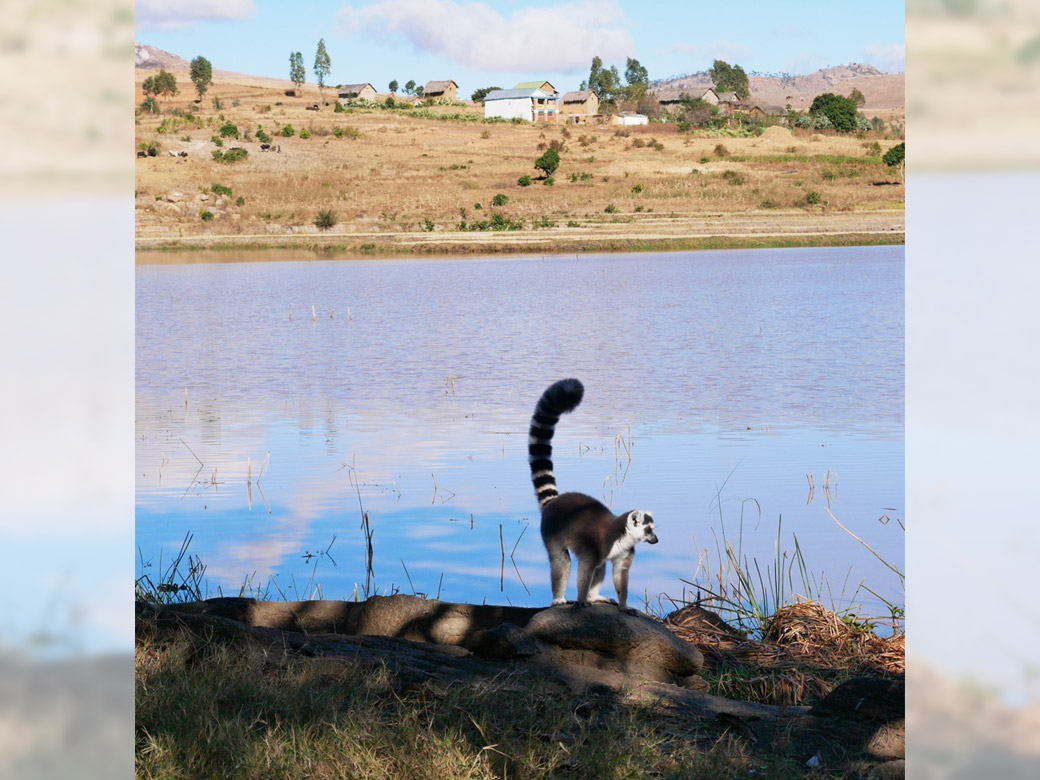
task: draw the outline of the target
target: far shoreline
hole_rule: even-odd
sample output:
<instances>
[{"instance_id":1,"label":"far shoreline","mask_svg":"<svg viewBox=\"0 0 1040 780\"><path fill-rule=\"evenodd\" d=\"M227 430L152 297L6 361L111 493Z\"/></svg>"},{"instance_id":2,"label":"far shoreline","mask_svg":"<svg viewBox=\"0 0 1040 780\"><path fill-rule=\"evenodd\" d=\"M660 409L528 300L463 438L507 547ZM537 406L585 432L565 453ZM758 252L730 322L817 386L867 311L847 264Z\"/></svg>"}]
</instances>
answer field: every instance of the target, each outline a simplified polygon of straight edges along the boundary
<instances>
[{"instance_id":1,"label":"far shoreline","mask_svg":"<svg viewBox=\"0 0 1040 780\"><path fill-rule=\"evenodd\" d=\"M301 235L238 241L232 236L137 240L135 248L135 265L254 262L259 261L437 258L450 259L472 258L478 255L571 255L619 253L702 251L736 249L808 248L905 245L905 230L894 228L887 232L762 235L723 235L657 238L633 237L626 238L585 236L563 239L556 237L534 238L519 242L506 235L481 237L478 241L456 239L448 237L422 240L403 236L374 241L344 236L323 238Z\"/></svg>"}]
</instances>

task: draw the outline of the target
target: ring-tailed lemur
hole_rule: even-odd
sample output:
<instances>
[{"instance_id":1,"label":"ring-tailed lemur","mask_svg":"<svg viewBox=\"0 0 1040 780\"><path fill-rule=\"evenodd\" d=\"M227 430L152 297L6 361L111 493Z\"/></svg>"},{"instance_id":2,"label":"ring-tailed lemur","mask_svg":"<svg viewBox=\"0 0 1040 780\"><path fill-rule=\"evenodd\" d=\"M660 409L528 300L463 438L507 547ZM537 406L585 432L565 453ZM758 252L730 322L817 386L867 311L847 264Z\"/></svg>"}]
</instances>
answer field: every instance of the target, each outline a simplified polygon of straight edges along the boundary
<instances>
[{"instance_id":1,"label":"ring-tailed lemur","mask_svg":"<svg viewBox=\"0 0 1040 780\"><path fill-rule=\"evenodd\" d=\"M619 609L631 613L636 610L627 608L628 578L636 544L642 540L655 545L658 541L651 512L636 509L616 516L601 502L585 494L570 492L559 494L553 470L551 441L560 416L575 409L582 400L584 389L580 381L572 378L555 382L542 395L535 408L529 431L529 457L532 479L541 510L541 534L550 559L553 605L566 604L565 593L571 566L570 550L578 559L577 584L578 606L611 600L599 594L607 560L611 561Z\"/></svg>"}]
</instances>

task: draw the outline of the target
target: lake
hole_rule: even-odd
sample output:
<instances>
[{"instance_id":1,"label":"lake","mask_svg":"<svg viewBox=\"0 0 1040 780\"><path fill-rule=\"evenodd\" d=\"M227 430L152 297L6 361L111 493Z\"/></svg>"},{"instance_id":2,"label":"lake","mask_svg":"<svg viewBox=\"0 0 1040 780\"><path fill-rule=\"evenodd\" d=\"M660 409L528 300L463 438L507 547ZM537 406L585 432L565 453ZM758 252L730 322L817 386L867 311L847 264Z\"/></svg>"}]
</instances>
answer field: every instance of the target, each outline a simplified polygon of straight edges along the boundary
<instances>
[{"instance_id":1,"label":"lake","mask_svg":"<svg viewBox=\"0 0 1040 780\"><path fill-rule=\"evenodd\" d=\"M447 600L536 606L552 601L527 462L527 428L536 400L552 381L574 375L586 385L584 403L557 426L553 459L561 491L578 490L602 499L618 512L641 507L653 511L661 544L636 548L628 602L662 612L724 567L726 538L740 560L767 580L777 554L784 563L786 594L820 590L827 606L863 605L863 615L887 615L883 600L904 604L902 583L888 565L904 569L904 247L899 246L467 259L282 261L137 266L136 273L136 504L137 574L156 580L191 533L189 553L204 562L209 595L237 595L241 588L281 598L351 598L369 593L416 592ZM807 587L794 560L796 540L815 585Z\"/></svg>"}]
</instances>

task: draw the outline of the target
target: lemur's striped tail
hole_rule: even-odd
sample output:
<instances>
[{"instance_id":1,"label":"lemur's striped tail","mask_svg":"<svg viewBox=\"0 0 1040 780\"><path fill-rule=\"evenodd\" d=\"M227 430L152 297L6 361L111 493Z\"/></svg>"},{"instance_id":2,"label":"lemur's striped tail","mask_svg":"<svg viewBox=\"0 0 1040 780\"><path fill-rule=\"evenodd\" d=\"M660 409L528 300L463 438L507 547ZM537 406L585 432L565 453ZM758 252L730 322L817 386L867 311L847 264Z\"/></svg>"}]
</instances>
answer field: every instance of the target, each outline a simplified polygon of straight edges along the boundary
<instances>
[{"instance_id":1,"label":"lemur's striped tail","mask_svg":"<svg viewBox=\"0 0 1040 780\"><path fill-rule=\"evenodd\" d=\"M543 393L536 406L531 422L529 433L529 459L534 487L540 508L544 506L559 494L553 470L551 441L555 431L555 427L561 415L575 409L581 402L584 390L583 386L579 380L571 378L555 382Z\"/></svg>"}]
</instances>

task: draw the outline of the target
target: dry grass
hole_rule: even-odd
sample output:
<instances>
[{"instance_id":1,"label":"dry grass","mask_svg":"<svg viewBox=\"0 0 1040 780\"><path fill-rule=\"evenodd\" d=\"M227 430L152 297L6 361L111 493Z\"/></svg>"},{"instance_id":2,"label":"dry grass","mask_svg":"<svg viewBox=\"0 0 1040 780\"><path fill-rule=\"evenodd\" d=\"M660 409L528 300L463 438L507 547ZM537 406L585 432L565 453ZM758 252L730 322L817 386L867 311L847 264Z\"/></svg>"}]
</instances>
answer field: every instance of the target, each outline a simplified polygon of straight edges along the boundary
<instances>
[{"instance_id":1,"label":"dry grass","mask_svg":"<svg viewBox=\"0 0 1040 780\"><path fill-rule=\"evenodd\" d=\"M320 210L333 210L338 222L321 240L379 238L424 232L433 222L433 238L456 240L458 222L488 215L491 198L500 191L511 198L501 212L528 225L544 217L558 225L538 232L564 235L598 232L609 226L615 233L639 237L680 236L689 232L690 219L753 215L777 233L786 223L844 213L889 214L877 223L902 227L903 186L873 186L874 181L895 179L877 158L868 158L865 139L813 136L774 127L760 137L724 139L731 156L715 157L718 138L678 135L674 126L657 125L621 133L609 126L515 125L416 117L395 111L372 109L343 112L305 110L317 97L286 98L280 85L217 81L193 118L187 115L193 94L186 76L180 75L181 94L164 102L162 115L140 114L136 127L136 145L161 144L158 156L136 160L136 212L139 238L279 235L291 228L294 235L316 233L313 221ZM227 120L250 139L224 139L224 148L237 144L249 150L249 158L230 165L214 162L212 138ZM563 147L554 186L543 186L532 163L553 142ZM194 200L215 183L232 189L234 198ZM281 153L261 153L254 132L262 126ZM436 115L464 113L479 118L480 106L429 108ZM205 223L197 215L203 203L216 217ZM821 193L818 206L804 203L808 190ZM336 127L361 133L355 138L334 136ZM516 180L525 173L535 179L530 187L519 187ZM291 138L277 135L287 123L297 131ZM851 160L838 165L824 161L825 154ZM170 151L189 151L188 159L171 157ZM138 71L138 102L145 74ZM615 204L615 214L605 214L606 204ZM898 141L881 139L883 149ZM213 97L224 105L218 112ZM299 138L305 128L312 137Z\"/></svg>"},{"instance_id":2,"label":"dry grass","mask_svg":"<svg viewBox=\"0 0 1040 780\"><path fill-rule=\"evenodd\" d=\"M142 778L425 778L606 778L701 778L763 776L783 778L806 776L803 761L757 753L737 739L706 739L656 714L653 709L607 693L578 696L503 674L492 679L448 683L410 678L408 669L392 669L340 657L301 657L249 643L232 646L184 633L158 638L138 637L136 649L136 776Z\"/></svg>"},{"instance_id":3,"label":"dry grass","mask_svg":"<svg viewBox=\"0 0 1040 780\"><path fill-rule=\"evenodd\" d=\"M905 674L905 634L898 632L889 637L878 636L869 627L847 620L814 601L801 601L783 607L771 616L762 641L750 639L693 605L676 610L665 618L665 625L678 636L696 646L705 656L708 681L714 694L778 705L812 704L820 700L838 684L858 674L896 676Z\"/></svg>"}]
</instances>

